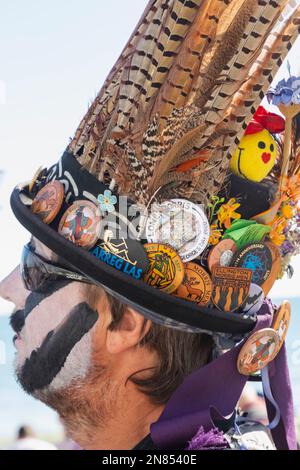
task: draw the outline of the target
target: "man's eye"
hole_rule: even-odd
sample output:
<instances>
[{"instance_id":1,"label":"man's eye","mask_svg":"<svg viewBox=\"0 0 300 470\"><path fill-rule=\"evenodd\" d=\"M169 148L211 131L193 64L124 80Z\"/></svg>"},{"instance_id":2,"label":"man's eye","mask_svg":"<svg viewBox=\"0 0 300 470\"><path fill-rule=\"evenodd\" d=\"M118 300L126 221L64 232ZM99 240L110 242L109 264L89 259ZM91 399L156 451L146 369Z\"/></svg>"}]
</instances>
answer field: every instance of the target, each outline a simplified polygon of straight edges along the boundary
<instances>
[{"instance_id":1,"label":"man's eye","mask_svg":"<svg viewBox=\"0 0 300 470\"><path fill-rule=\"evenodd\" d=\"M261 140L258 144L258 147L261 149L265 149L266 148L266 144L262 141Z\"/></svg>"}]
</instances>

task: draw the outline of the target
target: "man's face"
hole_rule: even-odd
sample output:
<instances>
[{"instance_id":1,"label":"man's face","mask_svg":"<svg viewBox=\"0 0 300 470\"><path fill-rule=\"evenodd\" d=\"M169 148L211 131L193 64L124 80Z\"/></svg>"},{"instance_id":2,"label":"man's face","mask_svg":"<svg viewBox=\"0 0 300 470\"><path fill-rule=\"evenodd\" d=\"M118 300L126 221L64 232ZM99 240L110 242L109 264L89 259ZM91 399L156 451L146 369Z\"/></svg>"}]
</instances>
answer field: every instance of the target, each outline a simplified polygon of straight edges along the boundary
<instances>
[{"instance_id":1,"label":"man's face","mask_svg":"<svg viewBox=\"0 0 300 470\"><path fill-rule=\"evenodd\" d=\"M89 305L87 293L90 285L64 279L57 281L51 281L42 294L34 292L27 291L23 284L19 267L1 282L0 292L3 297L15 304L16 311L11 318L11 324L16 333L14 340L16 349L15 368L18 379L25 391L36 396L43 396L44 401L54 393L68 387L75 381L83 380L91 369L92 347L92 334L99 320L99 313ZM44 258L53 260L53 253L38 241L34 241L34 250Z\"/></svg>"}]
</instances>

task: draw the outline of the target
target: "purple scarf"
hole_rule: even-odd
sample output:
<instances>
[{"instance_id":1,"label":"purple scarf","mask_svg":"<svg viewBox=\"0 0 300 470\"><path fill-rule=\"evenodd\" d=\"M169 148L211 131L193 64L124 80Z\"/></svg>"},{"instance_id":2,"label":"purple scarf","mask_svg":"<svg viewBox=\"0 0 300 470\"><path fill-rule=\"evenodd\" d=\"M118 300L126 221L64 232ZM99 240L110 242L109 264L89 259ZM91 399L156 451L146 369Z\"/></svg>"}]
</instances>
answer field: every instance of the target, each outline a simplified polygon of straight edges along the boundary
<instances>
[{"instance_id":1,"label":"purple scarf","mask_svg":"<svg viewBox=\"0 0 300 470\"><path fill-rule=\"evenodd\" d=\"M151 436L154 443L160 449L186 449L189 442L193 449L201 448L202 444L207 448L207 442L214 448L219 448L221 435L215 430L215 441L211 432L214 428L210 412L215 409L223 416L229 416L233 414L247 381L248 377L239 374L236 366L239 353L244 342L192 374L179 386L167 404L159 420L151 426ZM279 407L281 416L279 424L272 432L276 448L282 450L293 450L297 448L292 393L287 363L285 346L284 345L279 354L269 366L269 377L272 394ZM272 306L267 300L260 310L257 323L254 331L269 327L272 322ZM267 401L268 416L271 422L274 416L273 406ZM201 439L197 442L197 436Z\"/></svg>"}]
</instances>

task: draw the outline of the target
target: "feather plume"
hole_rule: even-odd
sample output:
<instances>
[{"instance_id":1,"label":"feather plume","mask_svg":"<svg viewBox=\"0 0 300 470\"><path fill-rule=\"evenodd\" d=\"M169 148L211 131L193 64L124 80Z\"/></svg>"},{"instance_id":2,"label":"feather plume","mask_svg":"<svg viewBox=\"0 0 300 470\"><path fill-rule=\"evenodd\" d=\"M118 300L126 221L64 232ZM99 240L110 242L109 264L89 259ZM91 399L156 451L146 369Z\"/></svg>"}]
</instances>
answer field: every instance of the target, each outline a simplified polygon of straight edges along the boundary
<instances>
[{"instance_id":1,"label":"feather plume","mask_svg":"<svg viewBox=\"0 0 300 470\"><path fill-rule=\"evenodd\" d=\"M293 0L150 0L140 21L101 90L81 122L68 148L82 165L105 183L114 177L119 192L126 194L138 202L146 205L160 188L160 198L185 197L200 203L206 203L212 195L218 193L225 181L230 158L284 58L300 31L300 10L299 1ZM292 171L299 171L300 152L296 148Z\"/></svg>"}]
</instances>

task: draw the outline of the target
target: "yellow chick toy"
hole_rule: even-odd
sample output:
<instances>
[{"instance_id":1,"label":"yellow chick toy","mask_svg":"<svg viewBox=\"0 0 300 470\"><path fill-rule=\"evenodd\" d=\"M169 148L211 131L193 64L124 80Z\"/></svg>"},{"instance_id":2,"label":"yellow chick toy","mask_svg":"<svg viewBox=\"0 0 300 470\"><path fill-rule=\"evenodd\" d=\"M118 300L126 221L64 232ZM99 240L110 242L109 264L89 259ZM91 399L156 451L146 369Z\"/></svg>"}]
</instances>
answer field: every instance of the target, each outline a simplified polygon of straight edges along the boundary
<instances>
[{"instance_id":1,"label":"yellow chick toy","mask_svg":"<svg viewBox=\"0 0 300 470\"><path fill-rule=\"evenodd\" d=\"M247 129L238 147L231 160L230 166L230 170L234 173L239 176L255 182L261 182L271 171L275 163L277 156L277 144L270 132L275 133L283 132L285 124L284 120L281 116L267 112L261 105L257 111Z\"/></svg>"}]
</instances>

